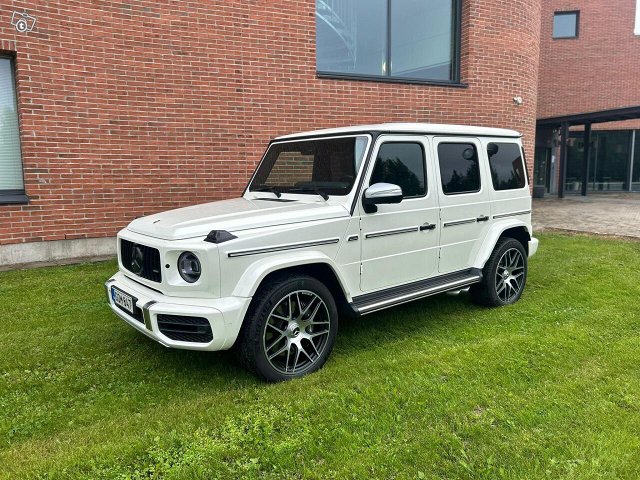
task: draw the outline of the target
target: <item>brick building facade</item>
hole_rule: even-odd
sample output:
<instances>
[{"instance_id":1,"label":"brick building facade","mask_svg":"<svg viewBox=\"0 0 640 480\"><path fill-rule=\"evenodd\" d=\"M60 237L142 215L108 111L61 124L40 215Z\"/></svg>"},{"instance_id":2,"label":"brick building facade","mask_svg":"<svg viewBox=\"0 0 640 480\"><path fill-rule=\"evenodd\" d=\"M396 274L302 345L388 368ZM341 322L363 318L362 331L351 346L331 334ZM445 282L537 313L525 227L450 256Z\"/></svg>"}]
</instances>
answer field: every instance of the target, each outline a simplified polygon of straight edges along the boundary
<instances>
[{"instance_id":1,"label":"brick building facade","mask_svg":"<svg viewBox=\"0 0 640 480\"><path fill-rule=\"evenodd\" d=\"M545 119L640 106L640 0L619 0L613 3L605 0L549 0L542 3L542 10L537 119ZM640 190L640 120L598 122L591 125L594 132L590 141L590 160L587 191L609 191ZM557 192L560 173L558 140L559 128L553 133L547 124L538 129L535 167L535 182L546 187L547 191ZM578 193L582 190L584 145L582 124L572 124L567 155L567 170L565 185L567 192Z\"/></svg>"},{"instance_id":2,"label":"brick building facade","mask_svg":"<svg viewBox=\"0 0 640 480\"><path fill-rule=\"evenodd\" d=\"M528 157L533 159L540 22L540 0L464 0L461 4L458 41L459 69L455 82L388 81L384 79L349 79L318 75L316 60L316 4L312 0L175 2L143 0L80 2L68 0L0 2L0 55L12 59L16 88L25 199L18 195L0 197L0 258L4 263L115 251L114 234L136 217L175 207L238 196L242 191L268 140L275 135L304 130L375 122L406 121L470 124L517 129L523 133ZM14 12L27 13L37 20L32 31L18 32L11 20ZM523 97L522 106L514 103L515 96Z\"/></svg>"}]
</instances>

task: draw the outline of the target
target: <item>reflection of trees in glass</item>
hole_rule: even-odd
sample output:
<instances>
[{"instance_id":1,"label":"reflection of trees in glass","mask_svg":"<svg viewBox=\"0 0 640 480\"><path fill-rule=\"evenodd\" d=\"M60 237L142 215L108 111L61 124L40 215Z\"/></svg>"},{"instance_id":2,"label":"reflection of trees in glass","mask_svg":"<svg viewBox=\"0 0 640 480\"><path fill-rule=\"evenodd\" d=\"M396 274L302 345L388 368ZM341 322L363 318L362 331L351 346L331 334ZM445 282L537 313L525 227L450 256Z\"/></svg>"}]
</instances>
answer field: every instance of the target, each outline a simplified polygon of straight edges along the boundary
<instances>
[{"instance_id":1,"label":"reflection of trees in glass","mask_svg":"<svg viewBox=\"0 0 640 480\"><path fill-rule=\"evenodd\" d=\"M442 185L445 193L472 191L478 190L480 183L479 170L477 160L474 158L468 161L470 162L465 173L459 174L457 170L454 169L448 182Z\"/></svg>"},{"instance_id":2,"label":"reflection of trees in glass","mask_svg":"<svg viewBox=\"0 0 640 480\"><path fill-rule=\"evenodd\" d=\"M400 186L403 192L404 197L420 195L424 193L424 186L423 181L402 162L399 157L382 159L382 157L378 157L374 171L372 175L371 184L382 182L390 183Z\"/></svg>"}]
</instances>

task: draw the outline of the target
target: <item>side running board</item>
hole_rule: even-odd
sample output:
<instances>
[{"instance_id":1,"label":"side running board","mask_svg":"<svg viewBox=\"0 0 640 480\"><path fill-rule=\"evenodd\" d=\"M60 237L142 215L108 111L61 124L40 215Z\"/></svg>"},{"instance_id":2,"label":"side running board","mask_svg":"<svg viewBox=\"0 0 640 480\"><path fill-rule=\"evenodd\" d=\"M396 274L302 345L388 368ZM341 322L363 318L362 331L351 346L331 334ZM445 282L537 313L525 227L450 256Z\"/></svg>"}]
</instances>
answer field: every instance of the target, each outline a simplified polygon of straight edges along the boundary
<instances>
[{"instance_id":1,"label":"side running board","mask_svg":"<svg viewBox=\"0 0 640 480\"><path fill-rule=\"evenodd\" d=\"M482 271L479 269L469 269L462 271L456 272L387 289L354 297L351 306L354 311L357 315L363 315L387 308L397 305L440 293L469 286L482 280Z\"/></svg>"}]
</instances>

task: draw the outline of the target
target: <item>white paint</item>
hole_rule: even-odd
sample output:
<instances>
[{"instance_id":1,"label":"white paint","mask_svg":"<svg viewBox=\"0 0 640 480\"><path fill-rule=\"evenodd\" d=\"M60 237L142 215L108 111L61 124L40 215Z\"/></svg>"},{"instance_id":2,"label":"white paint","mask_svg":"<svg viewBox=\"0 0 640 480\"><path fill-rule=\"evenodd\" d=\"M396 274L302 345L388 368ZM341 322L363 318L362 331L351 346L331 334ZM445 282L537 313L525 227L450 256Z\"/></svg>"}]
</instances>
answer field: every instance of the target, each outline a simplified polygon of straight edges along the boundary
<instances>
[{"instance_id":1,"label":"white paint","mask_svg":"<svg viewBox=\"0 0 640 480\"><path fill-rule=\"evenodd\" d=\"M366 213L361 202L362 192L371 185L373 162L360 162L352 192L343 196L332 195L325 201L320 195L283 193L279 199L271 192L246 191L241 198L179 209L136 220L118 234L118 238L155 248L159 251L162 280L155 282L136 276L120 263L120 270L107 283L135 297L139 308L154 302L147 312L146 325L124 313L110 301L113 311L136 329L166 346L202 350L228 349L233 345L243 323L250 300L268 274L289 267L322 264L334 271L348 302L357 296L459 270L482 267L489 257L501 232L511 227L524 227L531 233L531 198L528 185L516 190L493 191L487 149L488 142L522 143L519 134L512 130L450 125L436 125L411 123L353 127L320 131L323 136L379 131L387 132L366 148L365 155L385 141L410 141L422 144L426 159L427 195L404 199L401 203L379 205L376 213ZM437 144L444 141L474 143L479 156L482 187L479 192L454 195L443 195L437 158ZM157 313L202 316L210 321L214 339L208 344L171 341L158 330ZM180 253L192 251L202 263L202 276L194 283L187 283L178 274L176 266ZM203 241L212 229L227 230L237 238L218 244ZM280 138L279 143L293 142L296 135ZM538 244L533 241L531 254Z\"/></svg>"},{"instance_id":2,"label":"white paint","mask_svg":"<svg viewBox=\"0 0 640 480\"><path fill-rule=\"evenodd\" d=\"M634 34L636 35L640 35L640 0L636 0L636 8L635 25Z\"/></svg>"}]
</instances>

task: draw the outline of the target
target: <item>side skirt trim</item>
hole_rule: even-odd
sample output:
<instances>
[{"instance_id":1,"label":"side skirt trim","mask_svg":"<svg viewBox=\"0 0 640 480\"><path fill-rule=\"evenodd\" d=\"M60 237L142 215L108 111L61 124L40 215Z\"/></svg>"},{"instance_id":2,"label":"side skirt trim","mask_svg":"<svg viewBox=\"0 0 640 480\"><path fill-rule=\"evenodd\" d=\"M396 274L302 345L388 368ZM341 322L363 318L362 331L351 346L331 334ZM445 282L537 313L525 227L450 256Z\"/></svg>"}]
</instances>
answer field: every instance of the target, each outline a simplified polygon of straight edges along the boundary
<instances>
[{"instance_id":1,"label":"side skirt trim","mask_svg":"<svg viewBox=\"0 0 640 480\"><path fill-rule=\"evenodd\" d=\"M437 277L379 291L354 297L351 306L354 311L357 315L363 315L415 300L423 298L450 290L467 287L482 280L482 273L480 269L469 269Z\"/></svg>"}]
</instances>

